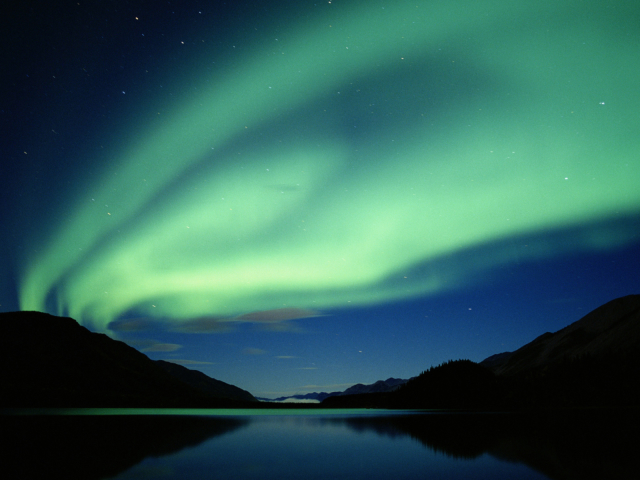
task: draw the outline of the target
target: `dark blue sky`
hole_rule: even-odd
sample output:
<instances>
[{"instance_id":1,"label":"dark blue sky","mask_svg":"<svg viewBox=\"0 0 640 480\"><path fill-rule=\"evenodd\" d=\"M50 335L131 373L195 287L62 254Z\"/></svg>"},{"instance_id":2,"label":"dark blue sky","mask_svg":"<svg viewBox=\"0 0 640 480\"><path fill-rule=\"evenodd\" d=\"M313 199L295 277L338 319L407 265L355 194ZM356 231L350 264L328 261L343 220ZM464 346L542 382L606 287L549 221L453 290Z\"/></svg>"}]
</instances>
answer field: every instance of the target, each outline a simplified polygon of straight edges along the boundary
<instances>
[{"instance_id":1,"label":"dark blue sky","mask_svg":"<svg viewBox=\"0 0 640 480\"><path fill-rule=\"evenodd\" d=\"M479 361L495 353L516 349L546 331L557 331L610 299L640 291L640 151L637 82L640 32L636 2L537 2L533 7L500 0L473 2L343 2L102 2L95 4L26 2L2 8L2 75L0 83L0 223L0 310L34 309L72 317L89 328L128 342L154 359L173 360L264 397L336 390L393 376L407 378L451 358Z\"/></svg>"}]
</instances>

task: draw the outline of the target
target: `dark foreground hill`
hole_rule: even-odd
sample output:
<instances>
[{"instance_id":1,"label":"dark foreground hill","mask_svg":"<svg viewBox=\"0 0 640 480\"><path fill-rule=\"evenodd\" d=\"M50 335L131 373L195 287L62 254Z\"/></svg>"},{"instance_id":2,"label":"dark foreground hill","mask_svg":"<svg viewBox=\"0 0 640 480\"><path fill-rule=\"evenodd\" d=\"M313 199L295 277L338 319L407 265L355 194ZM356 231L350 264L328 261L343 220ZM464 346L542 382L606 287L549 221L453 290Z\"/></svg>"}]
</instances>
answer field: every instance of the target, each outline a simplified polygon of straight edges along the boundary
<instances>
[{"instance_id":1,"label":"dark foreground hill","mask_svg":"<svg viewBox=\"0 0 640 480\"><path fill-rule=\"evenodd\" d=\"M547 332L514 352L507 352L489 357L479 364L491 369L495 374L511 376L521 373L587 358L598 358L603 359L608 357L637 358L640 347L640 295L629 295L611 301L597 308L579 320L554 333Z\"/></svg>"},{"instance_id":2,"label":"dark foreground hill","mask_svg":"<svg viewBox=\"0 0 640 480\"><path fill-rule=\"evenodd\" d=\"M430 369L413 378L395 391L339 396L328 398L322 402L322 407L353 408L464 409L495 410L502 397L500 386L494 374L488 369L468 360L454 360Z\"/></svg>"},{"instance_id":3,"label":"dark foreground hill","mask_svg":"<svg viewBox=\"0 0 640 480\"><path fill-rule=\"evenodd\" d=\"M630 295L613 300L599 307L576 322L554 333L546 333L509 355L503 355L501 362L490 358L480 363L489 368L506 388L510 403L526 408L562 406L592 407L605 406L640 406L640 390L637 386L640 375L640 295Z\"/></svg>"},{"instance_id":4,"label":"dark foreground hill","mask_svg":"<svg viewBox=\"0 0 640 480\"><path fill-rule=\"evenodd\" d=\"M198 376L198 382L191 382L188 378L193 378L178 367L179 375L172 375L163 367L136 350L103 334L92 333L72 319L35 312L0 313L0 407L206 407L231 406L240 401L255 400L248 392L212 379L205 380ZM211 386L222 384L222 389Z\"/></svg>"},{"instance_id":5,"label":"dark foreground hill","mask_svg":"<svg viewBox=\"0 0 640 480\"><path fill-rule=\"evenodd\" d=\"M393 393L330 397L321 403L326 407L442 408L452 409L509 410L562 408L615 407L640 407L640 390L637 385L640 374L640 295L632 295L614 300L598 308L576 322L555 333L546 333L514 352L506 352L490 357L479 364L466 360L451 361L424 372Z\"/></svg>"},{"instance_id":6,"label":"dark foreground hill","mask_svg":"<svg viewBox=\"0 0 640 480\"><path fill-rule=\"evenodd\" d=\"M237 387L212 378L199 371L189 369L183 366L173 363L159 360L155 363L159 366L173 377L180 380L198 390L217 398L225 398L253 402L258 401L255 397L247 391L241 389Z\"/></svg>"}]
</instances>

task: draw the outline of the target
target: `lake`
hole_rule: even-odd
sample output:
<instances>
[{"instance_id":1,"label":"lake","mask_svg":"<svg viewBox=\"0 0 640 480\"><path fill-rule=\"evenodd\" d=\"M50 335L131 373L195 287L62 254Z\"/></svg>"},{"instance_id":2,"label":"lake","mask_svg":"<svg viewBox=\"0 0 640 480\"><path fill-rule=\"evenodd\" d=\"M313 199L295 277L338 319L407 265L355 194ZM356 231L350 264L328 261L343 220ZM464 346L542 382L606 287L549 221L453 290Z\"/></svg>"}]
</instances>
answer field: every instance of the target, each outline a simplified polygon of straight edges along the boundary
<instances>
[{"instance_id":1,"label":"lake","mask_svg":"<svg viewBox=\"0 0 640 480\"><path fill-rule=\"evenodd\" d=\"M74 409L70 410L5 412L0 416L5 446L2 451L3 478L12 478L7 472L20 472L13 478L151 479L294 479L391 479L531 479L638 478L636 425L639 415L635 412L573 412L525 414L494 414L369 410L154 410Z\"/></svg>"}]
</instances>

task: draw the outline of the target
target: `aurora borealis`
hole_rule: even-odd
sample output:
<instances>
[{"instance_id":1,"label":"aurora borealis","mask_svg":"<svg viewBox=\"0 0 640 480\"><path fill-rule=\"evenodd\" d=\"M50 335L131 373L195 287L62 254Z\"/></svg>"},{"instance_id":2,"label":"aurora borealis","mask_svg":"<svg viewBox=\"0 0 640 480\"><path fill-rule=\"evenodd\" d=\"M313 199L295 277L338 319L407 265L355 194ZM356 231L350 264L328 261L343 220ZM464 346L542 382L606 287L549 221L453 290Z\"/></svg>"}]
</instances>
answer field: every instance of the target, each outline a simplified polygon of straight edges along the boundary
<instances>
[{"instance_id":1,"label":"aurora borealis","mask_svg":"<svg viewBox=\"0 0 640 480\"><path fill-rule=\"evenodd\" d=\"M640 70L640 8L632 1L506 2L346 1L325 2L249 2L240 7L195 2L152 8L142 2L96 7L71 4L55 14L60 26L50 42L38 29L51 20L37 3L15 14L20 21L10 30L16 50L4 54L12 67L2 91L3 115L2 177L14 179L3 193L3 250L2 309L38 310L72 317L91 328L140 345L155 337L147 351L176 355L183 363L200 362L203 372L261 395L296 391L309 384L372 382L387 376L410 376L435 363L461 355L479 361L491 354L518 347L547 330L557 330L611 298L637 292L640 243L640 96L636 93ZM481 296L482 311L474 320L450 318L453 298L472 313ZM368 349L375 357L353 360ZM545 318L562 310L564 318ZM517 310L532 310L522 319Z\"/></svg>"}]
</instances>

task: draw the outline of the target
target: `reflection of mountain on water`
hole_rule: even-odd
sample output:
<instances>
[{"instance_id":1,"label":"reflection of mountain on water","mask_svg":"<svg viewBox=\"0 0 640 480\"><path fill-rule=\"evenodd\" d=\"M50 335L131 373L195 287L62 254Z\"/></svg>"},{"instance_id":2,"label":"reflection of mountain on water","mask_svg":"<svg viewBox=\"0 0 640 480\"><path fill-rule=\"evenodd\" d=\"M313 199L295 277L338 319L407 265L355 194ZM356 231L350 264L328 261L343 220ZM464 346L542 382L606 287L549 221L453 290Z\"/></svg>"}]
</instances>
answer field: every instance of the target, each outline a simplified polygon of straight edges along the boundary
<instances>
[{"instance_id":1,"label":"reflection of mountain on water","mask_svg":"<svg viewBox=\"0 0 640 480\"><path fill-rule=\"evenodd\" d=\"M640 420L640 411L593 411L520 414L434 413L435 414L380 417L356 417L337 420L359 432L373 431L380 435L392 438L402 435L410 435L432 451L444 454L452 458L472 460L486 453L503 460L525 464L554 480L584 479L597 478L636 479L640 470L640 464L636 459L640 441L635 430Z\"/></svg>"},{"instance_id":2,"label":"reflection of mountain on water","mask_svg":"<svg viewBox=\"0 0 640 480\"><path fill-rule=\"evenodd\" d=\"M128 469L150 456L158 457L177 452L187 447L195 446L212 437L230 432L248 424L248 420L240 419L179 416L129 416L125 415L89 416L2 416L2 431L4 439L11 439L3 449L3 472L20 472L20 478L30 479L49 478L57 476L67 479L96 479L112 477Z\"/></svg>"},{"instance_id":3,"label":"reflection of mountain on water","mask_svg":"<svg viewBox=\"0 0 640 480\"><path fill-rule=\"evenodd\" d=\"M499 415L433 413L431 414L416 414L380 417L356 417L344 419L345 424L350 428L359 432L372 431L382 436L393 438L408 435L417 440L424 446L437 453L442 453L452 458L459 459L473 459L481 455L497 444L497 431Z\"/></svg>"},{"instance_id":4,"label":"reflection of mountain on water","mask_svg":"<svg viewBox=\"0 0 640 480\"><path fill-rule=\"evenodd\" d=\"M608 411L556 412L550 414L517 415L516 421L505 426L508 433L489 453L497 458L525 463L553 479L601 479L605 478L626 479L638 479L640 472L640 463L637 459L637 453L640 443L637 434L637 426L640 420L640 413L636 410Z\"/></svg>"},{"instance_id":5,"label":"reflection of mountain on water","mask_svg":"<svg viewBox=\"0 0 640 480\"><path fill-rule=\"evenodd\" d=\"M640 470L637 453L640 443L635 431L640 419L640 411L580 411L544 413L443 413L340 416L252 416L228 418L192 416L6 416L0 416L3 438L8 439L2 453L3 472L20 472L20 478L36 479L63 476L67 479L88 479L109 478L127 470L147 458L169 455L200 444L211 438L248 427L243 433L257 440L258 448L269 450L273 435L262 436L272 425L278 431L284 421L311 438L325 427L344 438L344 427L364 436L374 434L392 440L410 436L429 450L458 460L473 460L487 454L500 460L524 464L554 480L585 479L595 478L636 479ZM349 440L358 443L357 435ZM332 438L323 434L319 438Z\"/></svg>"}]
</instances>

